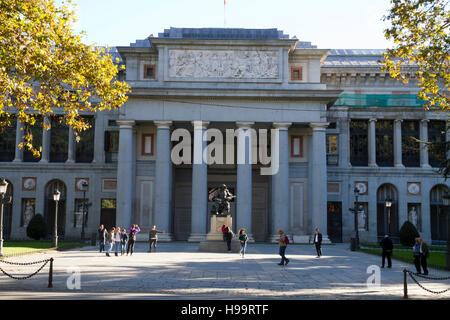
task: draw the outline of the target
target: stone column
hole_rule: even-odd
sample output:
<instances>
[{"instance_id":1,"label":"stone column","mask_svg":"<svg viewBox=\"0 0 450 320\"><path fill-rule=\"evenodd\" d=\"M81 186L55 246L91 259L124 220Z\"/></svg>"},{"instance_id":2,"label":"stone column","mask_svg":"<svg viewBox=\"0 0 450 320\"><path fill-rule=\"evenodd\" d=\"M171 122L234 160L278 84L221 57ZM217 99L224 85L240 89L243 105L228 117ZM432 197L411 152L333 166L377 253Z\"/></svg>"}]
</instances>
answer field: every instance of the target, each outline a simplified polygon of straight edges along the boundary
<instances>
[{"instance_id":1,"label":"stone column","mask_svg":"<svg viewBox=\"0 0 450 320\"><path fill-rule=\"evenodd\" d=\"M345 119L340 121L340 125L341 127L339 135L339 165L340 167L344 167L346 168L351 166L350 159L350 119Z\"/></svg>"},{"instance_id":2,"label":"stone column","mask_svg":"<svg viewBox=\"0 0 450 320\"><path fill-rule=\"evenodd\" d=\"M66 161L66 163L74 163L76 158L76 146L75 135L72 128L70 127L69 126L68 143L68 158Z\"/></svg>"},{"instance_id":3,"label":"stone column","mask_svg":"<svg viewBox=\"0 0 450 320\"><path fill-rule=\"evenodd\" d=\"M93 163L104 163L104 143L106 143L104 140L104 118L102 114L95 114L94 140L94 156Z\"/></svg>"},{"instance_id":4,"label":"stone column","mask_svg":"<svg viewBox=\"0 0 450 320\"><path fill-rule=\"evenodd\" d=\"M377 167L376 160L376 129L375 124L377 120L373 118L369 119L368 134L368 166L371 167Z\"/></svg>"},{"instance_id":5,"label":"stone column","mask_svg":"<svg viewBox=\"0 0 450 320\"><path fill-rule=\"evenodd\" d=\"M394 167L403 168L404 168L404 166L402 162L402 130L401 126L403 120L399 119L395 119L394 122L393 127L394 125L393 136L394 158Z\"/></svg>"},{"instance_id":6,"label":"stone column","mask_svg":"<svg viewBox=\"0 0 450 320\"><path fill-rule=\"evenodd\" d=\"M420 166L423 168L432 168L429 164L428 151L428 145L426 144L428 141L428 124L429 120L427 119L423 119L420 123L420 141L424 143L420 143Z\"/></svg>"},{"instance_id":7,"label":"stone column","mask_svg":"<svg viewBox=\"0 0 450 320\"><path fill-rule=\"evenodd\" d=\"M22 162L23 160L23 148L19 148L19 144L23 141L23 133L24 135L23 128L23 124L17 117L16 124L16 145L14 162Z\"/></svg>"},{"instance_id":8,"label":"stone column","mask_svg":"<svg viewBox=\"0 0 450 320\"><path fill-rule=\"evenodd\" d=\"M272 233L271 237L272 241L279 238L278 230L282 229L285 233L289 233L289 220L290 206L289 197L290 193L289 186L289 143L288 128L293 123L274 123L273 127L278 130L278 139L275 139L275 143L271 148L272 160L274 157L275 153L278 153L279 161L279 168L277 173L272 176Z\"/></svg>"},{"instance_id":9,"label":"stone column","mask_svg":"<svg viewBox=\"0 0 450 320\"><path fill-rule=\"evenodd\" d=\"M50 151L51 141L51 127L48 131L44 128L43 127L42 143L42 147L41 158L40 163L45 163L49 162ZM49 117L44 117L44 123L51 125L51 122Z\"/></svg>"},{"instance_id":10,"label":"stone column","mask_svg":"<svg viewBox=\"0 0 450 320\"><path fill-rule=\"evenodd\" d=\"M208 195L207 184L207 165L203 160L203 151L206 147L206 142L203 138L204 134L209 122L197 121L191 121L194 128L194 161L192 167L192 194L191 229L191 233L188 240L190 242L197 242L205 240L207 230L206 229L207 215L208 217L207 206L207 199Z\"/></svg>"},{"instance_id":11,"label":"stone column","mask_svg":"<svg viewBox=\"0 0 450 320\"><path fill-rule=\"evenodd\" d=\"M172 125L172 121L153 121L157 127L156 138L156 151L155 155L156 159L155 164L155 194L154 221L157 228L166 232L158 236L161 241L169 241L173 240L170 227L171 215L172 183L172 164L170 155L171 151L170 126Z\"/></svg>"},{"instance_id":12,"label":"stone column","mask_svg":"<svg viewBox=\"0 0 450 320\"><path fill-rule=\"evenodd\" d=\"M133 198L132 189L133 191L133 179L132 175L133 165L133 157L132 153L133 139L133 126L135 125L135 121L131 120L118 120L117 123L120 127L119 140L119 150L117 168L117 181L116 222L117 225L123 228L127 228L131 226L132 220Z\"/></svg>"},{"instance_id":13,"label":"stone column","mask_svg":"<svg viewBox=\"0 0 450 320\"><path fill-rule=\"evenodd\" d=\"M322 233L324 242L329 242L327 234L327 176L326 153L326 128L329 123L311 123L310 125L312 129L312 154L309 155L309 161L312 161L311 170L312 168L311 194L312 224L310 232L313 233L315 228L319 228L320 232Z\"/></svg>"},{"instance_id":14,"label":"stone column","mask_svg":"<svg viewBox=\"0 0 450 320\"><path fill-rule=\"evenodd\" d=\"M254 122L237 122L236 124L238 128L237 149L237 179L236 202L236 208L237 212L236 217L236 222L233 222L237 228L235 229L246 228L249 240L253 240L252 233L252 159L251 148L252 144L251 131L250 129Z\"/></svg>"}]
</instances>

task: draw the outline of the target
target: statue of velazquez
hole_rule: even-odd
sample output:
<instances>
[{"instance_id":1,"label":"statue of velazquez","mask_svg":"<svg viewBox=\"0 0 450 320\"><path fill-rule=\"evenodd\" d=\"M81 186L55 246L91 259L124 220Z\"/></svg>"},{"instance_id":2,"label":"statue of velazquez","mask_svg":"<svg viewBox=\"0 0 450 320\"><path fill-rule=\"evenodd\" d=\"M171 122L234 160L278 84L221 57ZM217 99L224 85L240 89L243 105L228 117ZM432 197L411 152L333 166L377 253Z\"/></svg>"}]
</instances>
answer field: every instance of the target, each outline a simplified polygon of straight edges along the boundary
<instances>
[{"instance_id":1,"label":"statue of velazquez","mask_svg":"<svg viewBox=\"0 0 450 320\"><path fill-rule=\"evenodd\" d=\"M237 197L230 192L225 184L217 188L213 188L209 193L208 197L210 201L214 201L214 203L211 210L211 214L220 215L230 215L230 202L234 197Z\"/></svg>"}]
</instances>

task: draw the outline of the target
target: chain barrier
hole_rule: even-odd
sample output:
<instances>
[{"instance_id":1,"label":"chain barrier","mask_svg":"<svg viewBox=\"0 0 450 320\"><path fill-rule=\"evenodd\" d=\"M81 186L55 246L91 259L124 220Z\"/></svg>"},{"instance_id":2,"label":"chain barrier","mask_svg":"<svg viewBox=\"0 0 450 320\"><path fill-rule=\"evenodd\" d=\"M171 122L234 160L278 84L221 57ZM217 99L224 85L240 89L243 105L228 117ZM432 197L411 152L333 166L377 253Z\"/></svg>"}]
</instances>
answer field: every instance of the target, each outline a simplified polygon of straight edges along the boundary
<instances>
[{"instance_id":1,"label":"chain barrier","mask_svg":"<svg viewBox=\"0 0 450 320\"><path fill-rule=\"evenodd\" d=\"M4 263L10 265L27 266L31 265L42 264L37 270L29 275L22 277L15 276L10 274L0 267L0 271L7 276L12 279L19 280L23 280L28 279L36 275L37 274L50 262L49 278L48 283L48 287L50 288L52 287L53 271L53 264L54 258L49 258L51 259L48 259L32 262L23 263L19 262L13 262L0 259L0 263Z\"/></svg>"},{"instance_id":2,"label":"chain barrier","mask_svg":"<svg viewBox=\"0 0 450 320\"><path fill-rule=\"evenodd\" d=\"M430 293L437 294L442 294L447 292L450 291L450 288L444 290L438 291L434 291L424 287L415 277L418 277L429 280L436 280L441 281L446 280L450 280L450 277L432 277L425 275L424 275L417 273L412 272L406 269L403 270L404 276L404 298L408 298L407 289L407 274L410 274L409 275L414 282L421 288L426 291Z\"/></svg>"}]
</instances>

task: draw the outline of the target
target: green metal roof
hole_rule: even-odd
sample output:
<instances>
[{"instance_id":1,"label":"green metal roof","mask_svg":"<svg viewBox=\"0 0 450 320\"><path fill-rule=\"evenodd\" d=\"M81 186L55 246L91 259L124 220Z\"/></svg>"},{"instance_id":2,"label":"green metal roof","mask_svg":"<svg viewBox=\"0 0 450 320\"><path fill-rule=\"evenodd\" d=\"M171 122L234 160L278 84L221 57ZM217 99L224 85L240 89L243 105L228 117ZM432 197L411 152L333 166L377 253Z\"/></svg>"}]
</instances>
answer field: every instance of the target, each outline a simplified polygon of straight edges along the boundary
<instances>
[{"instance_id":1,"label":"green metal roof","mask_svg":"<svg viewBox=\"0 0 450 320\"><path fill-rule=\"evenodd\" d=\"M417 95L413 94L349 94L343 93L333 105L334 106L344 106L354 108L381 107L402 107L421 108L425 102L419 99L418 99Z\"/></svg>"}]
</instances>

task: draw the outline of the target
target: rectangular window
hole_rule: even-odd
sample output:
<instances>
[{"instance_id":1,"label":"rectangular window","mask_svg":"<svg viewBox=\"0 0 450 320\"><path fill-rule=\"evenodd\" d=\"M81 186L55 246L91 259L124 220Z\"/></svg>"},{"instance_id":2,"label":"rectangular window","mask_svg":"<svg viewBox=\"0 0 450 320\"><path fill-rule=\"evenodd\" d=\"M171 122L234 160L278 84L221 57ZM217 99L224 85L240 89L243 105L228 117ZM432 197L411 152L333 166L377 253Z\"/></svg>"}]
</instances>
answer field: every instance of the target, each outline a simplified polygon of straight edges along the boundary
<instances>
[{"instance_id":1,"label":"rectangular window","mask_svg":"<svg viewBox=\"0 0 450 320\"><path fill-rule=\"evenodd\" d=\"M104 145L105 155L105 162L108 163L117 162L118 153L119 145L119 131L105 131Z\"/></svg>"},{"instance_id":2,"label":"rectangular window","mask_svg":"<svg viewBox=\"0 0 450 320\"><path fill-rule=\"evenodd\" d=\"M94 155L94 139L95 125L95 121L94 117L89 117L84 120L90 124L90 128L84 131L79 134L80 140L76 145L76 163L89 163L93 161Z\"/></svg>"},{"instance_id":3,"label":"rectangular window","mask_svg":"<svg viewBox=\"0 0 450 320\"><path fill-rule=\"evenodd\" d=\"M143 134L142 136L141 151L141 155L146 156L152 156L153 154L153 134Z\"/></svg>"},{"instance_id":4,"label":"rectangular window","mask_svg":"<svg viewBox=\"0 0 450 320\"><path fill-rule=\"evenodd\" d=\"M155 79L155 65L145 65L144 68L144 78L147 79Z\"/></svg>"},{"instance_id":5,"label":"rectangular window","mask_svg":"<svg viewBox=\"0 0 450 320\"><path fill-rule=\"evenodd\" d=\"M368 135L367 120L350 120L350 161L352 166L368 166Z\"/></svg>"},{"instance_id":6,"label":"rectangular window","mask_svg":"<svg viewBox=\"0 0 450 320\"><path fill-rule=\"evenodd\" d=\"M301 81L302 79L302 67L291 67L291 80L296 81Z\"/></svg>"},{"instance_id":7,"label":"rectangular window","mask_svg":"<svg viewBox=\"0 0 450 320\"><path fill-rule=\"evenodd\" d=\"M0 127L0 162L9 162L14 160L16 145L16 119L15 117L11 119L10 125L4 127Z\"/></svg>"},{"instance_id":8,"label":"rectangular window","mask_svg":"<svg viewBox=\"0 0 450 320\"><path fill-rule=\"evenodd\" d=\"M420 144L418 141L420 137L419 121L402 121L402 161L405 167L420 167Z\"/></svg>"},{"instance_id":9,"label":"rectangular window","mask_svg":"<svg viewBox=\"0 0 450 320\"><path fill-rule=\"evenodd\" d=\"M445 145L446 138L445 121L435 120L431 120L428 124L428 132L429 152L429 164L433 167L440 167L444 165L445 158L446 144Z\"/></svg>"},{"instance_id":10,"label":"rectangular window","mask_svg":"<svg viewBox=\"0 0 450 320\"><path fill-rule=\"evenodd\" d=\"M59 116L51 117L51 126L50 133L51 137L50 154L50 162L65 162L68 157L68 136L69 130L64 121L63 117Z\"/></svg>"},{"instance_id":11,"label":"rectangular window","mask_svg":"<svg viewBox=\"0 0 450 320\"><path fill-rule=\"evenodd\" d=\"M327 164L330 165L338 165L338 135L327 135L326 138L326 144L327 160Z\"/></svg>"},{"instance_id":12,"label":"rectangular window","mask_svg":"<svg viewBox=\"0 0 450 320\"><path fill-rule=\"evenodd\" d=\"M303 157L303 136L291 136L291 157Z\"/></svg>"},{"instance_id":13,"label":"rectangular window","mask_svg":"<svg viewBox=\"0 0 450 320\"><path fill-rule=\"evenodd\" d=\"M393 121L385 120L378 120L376 123L376 162L378 166L383 167L391 167L394 165L393 152Z\"/></svg>"},{"instance_id":14,"label":"rectangular window","mask_svg":"<svg viewBox=\"0 0 450 320\"><path fill-rule=\"evenodd\" d=\"M36 120L34 126L24 125L24 134L29 133L31 133L33 141L32 142L35 148L39 149L40 146L42 146L42 140L43 130L44 130L42 125L43 121L42 117L39 116ZM38 157L34 157L33 153L30 151L25 147L24 148L23 157L23 161L26 162L36 162L40 161L42 154Z\"/></svg>"}]
</instances>

